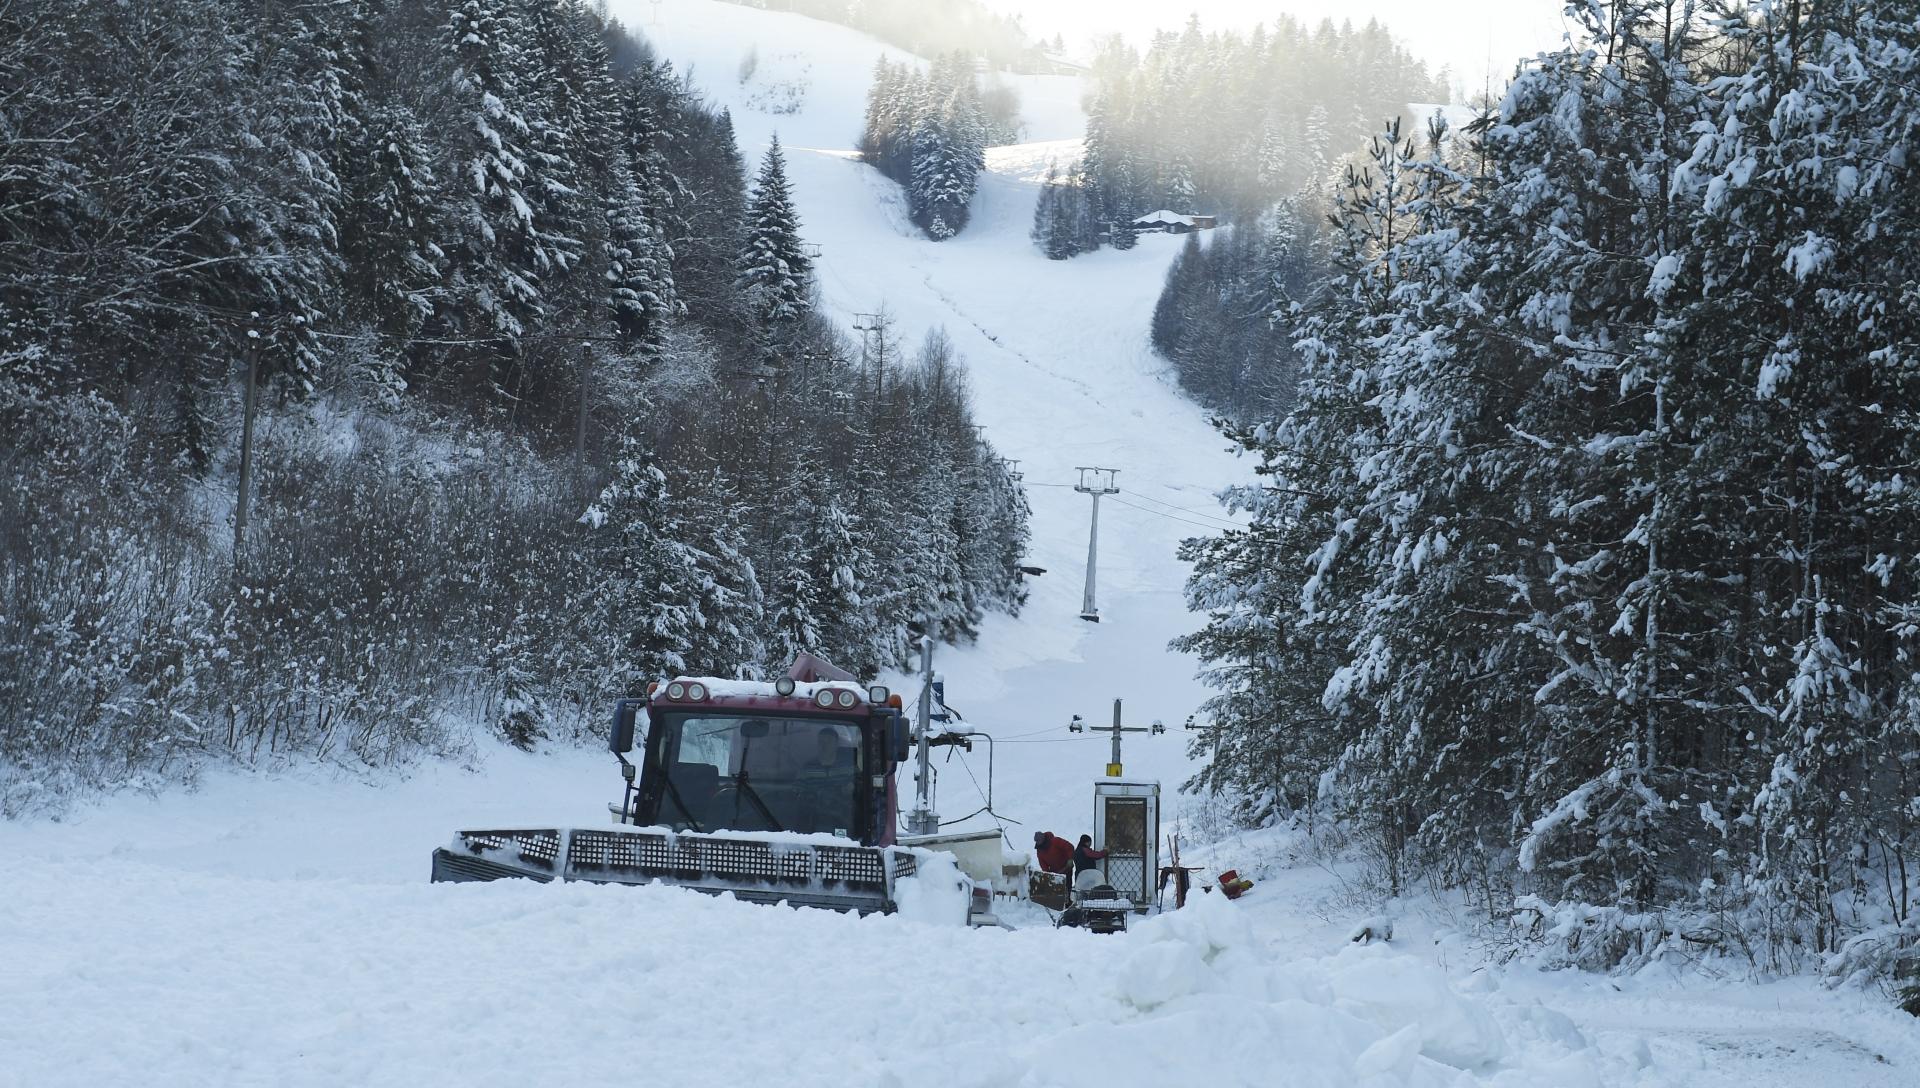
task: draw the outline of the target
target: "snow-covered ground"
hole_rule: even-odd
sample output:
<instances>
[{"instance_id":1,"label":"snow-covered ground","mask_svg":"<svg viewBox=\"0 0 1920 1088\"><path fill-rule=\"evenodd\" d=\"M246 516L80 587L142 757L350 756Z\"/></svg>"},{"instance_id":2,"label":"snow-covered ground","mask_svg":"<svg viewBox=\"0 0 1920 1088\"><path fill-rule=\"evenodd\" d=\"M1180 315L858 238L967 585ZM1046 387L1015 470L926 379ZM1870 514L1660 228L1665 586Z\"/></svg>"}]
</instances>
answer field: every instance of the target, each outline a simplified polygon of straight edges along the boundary
<instances>
[{"instance_id":1,"label":"snow-covered ground","mask_svg":"<svg viewBox=\"0 0 1920 1088\"><path fill-rule=\"evenodd\" d=\"M1885 1088L1920 1083L1920 1027L1875 993L1828 991L1810 977L1757 981L1733 963L1655 964L1630 977L1542 970L1520 963L1492 967L1481 923L1451 896L1422 893L1383 903L1367 879L1366 864L1336 850L1331 856L1303 833L1277 829L1238 833L1191 851L1187 862L1236 869L1256 881L1254 890L1237 903L1255 928L1282 949L1309 951L1342 946L1360 924L1385 916L1392 926L1394 948L1443 970L1456 989L1495 1005L1545 1008L1578 1032L1564 1040L1593 1062L1594 1078L1540 1076L1536 1084L1678 1086L1689 1088Z\"/></svg>"},{"instance_id":2,"label":"snow-covered ground","mask_svg":"<svg viewBox=\"0 0 1920 1088\"><path fill-rule=\"evenodd\" d=\"M271 778L214 774L195 793L115 797L58 822L0 824L0 1085L559 1084L619 1079L675 1085L1087 1085L1123 1082L1348 1086L1892 1085L1920 1080L1912 1023L1861 996L1831 996L1799 982L1752 988L1657 977L1625 980L1478 968L1479 954L1434 908L1409 909L1391 946L1350 947L1346 932L1376 906L1342 889L1351 872L1319 861L1277 832L1231 839L1194 856L1249 872L1260 884L1238 903L1212 897L1111 938L1054 930L1030 907L1013 933L753 906L668 889L426 884L429 851L462 825L604 822L619 779L604 752L522 753L482 746L468 766L428 765L403 780L343 781L316 770ZM1191 771L1179 725L1204 694L1165 640L1187 628L1175 542L1219 521L1208 494L1244 471L1146 349L1146 323L1176 240L1148 237L1137 250L1048 263L1025 240L1038 179L1078 138L1078 87L1055 77L1021 80L1033 143L993 150L968 232L937 246L910 229L896 188L851 158L868 74L884 46L837 26L703 0L613 5L730 108L750 158L777 129L787 146L806 237L821 245L824 300L841 317L887 306L907 344L943 325L969 360L978 416L1003 454L1021 459L1034 504L1033 599L1022 618L990 620L978 646L940 652L950 703L997 738L993 797L1017 846L1037 827L1075 835L1091 822L1091 784L1106 762L1106 739L1067 733L1070 714L1104 723L1119 696L1130 724L1164 719L1170 734L1128 738L1128 775L1163 779L1170 818L1191 804L1171 791ZM1078 620L1089 500L1071 490L1079 464L1119 468L1122 494L1102 503L1100 625ZM954 816L980 806L987 761L979 751L942 765L940 809ZM742 85L735 76L750 49L767 75Z\"/></svg>"},{"instance_id":3,"label":"snow-covered ground","mask_svg":"<svg viewBox=\"0 0 1920 1088\"><path fill-rule=\"evenodd\" d=\"M0 897L0 1086L147 1085L505 1085L583 1083L621 1077L672 1085L1094 1086L1132 1078L1223 1085L1743 1088L1910 1085L1920 1064L1912 1019L1860 994L1829 995L1802 979L1760 986L1651 973L1628 979L1480 967L1480 955L1441 905L1419 900L1394 910L1390 945L1352 947L1348 932L1378 906L1354 891L1355 865L1318 857L1285 832L1248 833L1190 853L1189 861L1237 866L1258 884L1237 903L1210 895L1112 938L1051 929L1033 912L1014 933L744 904L666 888L426 884L427 850L455 826L564 817L592 821L617 779L601 753L481 750L475 770L435 765L402 782L344 783L317 772L270 778L216 775L193 795L113 798L70 822L0 825L9 878Z\"/></svg>"},{"instance_id":4,"label":"snow-covered ground","mask_svg":"<svg viewBox=\"0 0 1920 1088\"><path fill-rule=\"evenodd\" d=\"M1217 897L1114 938L1042 929L982 931L714 900L682 889L235 878L130 858L29 861L0 907L10 952L0 987L0 1084L508 1085L605 1083L925 1086L1102 1085L1159 1071L1223 1084L1452 1085L1469 1066L1483 1084L1602 1083L1623 1061L1580 1042L1565 1018L1531 1004L1460 994L1437 969L1389 948L1277 955L1235 906Z\"/></svg>"}]
</instances>

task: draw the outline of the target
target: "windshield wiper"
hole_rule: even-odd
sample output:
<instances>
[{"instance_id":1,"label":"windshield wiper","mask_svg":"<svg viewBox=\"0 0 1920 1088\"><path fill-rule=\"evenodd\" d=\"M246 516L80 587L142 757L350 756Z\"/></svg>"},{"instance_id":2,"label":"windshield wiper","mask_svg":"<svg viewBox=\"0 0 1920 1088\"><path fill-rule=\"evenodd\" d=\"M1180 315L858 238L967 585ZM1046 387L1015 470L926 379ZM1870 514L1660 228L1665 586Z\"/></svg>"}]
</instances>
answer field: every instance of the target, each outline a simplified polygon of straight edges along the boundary
<instances>
[{"instance_id":1,"label":"windshield wiper","mask_svg":"<svg viewBox=\"0 0 1920 1088\"><path fill-rule=\"evenodd\" d=\"M735 779L740 791L752 799L771 826L770 830L779 831L785 830L766 803L750 784L748 773L743 765Z\"/></svg>"},{"instance_id":2,"label":"windshield wiper","mask_svg":"<svg viewBox=\"0 0 1920 1088\"><path fill-rule=\"evenodd\" d=\"M669 775L661 765L661 777L664 788L670 797L681 810L690 828L697 833L704 833L704 829L700 825Z\"/></svg>"}]
</instances>

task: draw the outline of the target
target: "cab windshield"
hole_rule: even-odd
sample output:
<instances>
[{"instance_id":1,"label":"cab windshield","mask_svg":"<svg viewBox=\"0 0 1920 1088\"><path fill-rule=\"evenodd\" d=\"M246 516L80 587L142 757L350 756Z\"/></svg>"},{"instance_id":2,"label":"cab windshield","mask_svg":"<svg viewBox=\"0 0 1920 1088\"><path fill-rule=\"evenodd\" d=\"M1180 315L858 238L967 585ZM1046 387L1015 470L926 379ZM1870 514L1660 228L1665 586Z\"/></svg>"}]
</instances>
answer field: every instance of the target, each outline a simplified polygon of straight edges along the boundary
<instances>
[{"instance_id":1,"label":"cab windshield","mask_svg":"<svg viewBox=\"0 0 1920 1088\"><path fill-rule=\"evenodd\" d=\"M663 779L650 798L658 807L651 822L681 830L791 831L856 837L863 755L858 726L846 720L735 715L668 714L653 722L652 746Z\"/></svg>"}]
</instances>

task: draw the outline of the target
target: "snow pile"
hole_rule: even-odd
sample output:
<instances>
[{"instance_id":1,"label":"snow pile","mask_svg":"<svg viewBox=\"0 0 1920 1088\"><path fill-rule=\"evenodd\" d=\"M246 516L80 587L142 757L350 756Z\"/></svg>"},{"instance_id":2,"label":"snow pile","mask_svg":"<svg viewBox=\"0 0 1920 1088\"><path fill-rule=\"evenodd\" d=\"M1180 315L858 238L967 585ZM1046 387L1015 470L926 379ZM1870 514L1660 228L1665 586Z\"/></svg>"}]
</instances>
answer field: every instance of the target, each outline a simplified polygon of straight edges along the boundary
<instances>
[{"instance_id":1,"label":"snow pile","mask_svg":"<svg viewBox=\"0 0 1920 1088\"><path fill-rule=\"evenodd\" d=\"M1439 969L1387 947L1349 948L1329 956L1282 960L1258 938L1243 908L1215 895L1199 895L1186 909L1146 921L1117 941L1111 993L1134 1014L1109 1024L1086 1024L1051 1037L1043 1051L1077 1056L1021 1083L1073 1086L1116 1083L1144 1069L1187 1072L1214 1085L1271 1084L1395 1086L1490 1084L1613 1084L1618 1065L1595 1051L1565 1017L1540 1008L1524 1009L1457 991Z\"/></svg>"},{"instance_id":2,"label":"snow pile","mask_svg":"<svg viewBox=\"0 0 1920 1088\"><path fill-rule=\"evenodd\" d=\"M897 880L894 891L898 917L906 920L941 925L952 925L968 916L970 905L970 882L960 872L952 855L933 851L916 851L917 863L915 875Z\"/></svg>"},{"instance_id":3,"label":"snow pile","mask_svg":"<svg viewBox=\"0 0 1920 1088\"><path fill-rule=\"evenodd\" d=\"M1417 1042L1412 1051L1443 1064L1472 1070L1495 1065L1507 1054L1504 1039L1491 1014L1484 1007L1458 992L1438 969L1394 952L1365 948L1341 952L1334 960L1336 967L1327 977L1337 1006L1392 1033L1410 1032Z\"/></svg>"},{"instance_id":4,"label":"snow pile","mask_svg":"<svg viewBox=\"0 0 1920 1088\"><path fill-rule=\"evenodd\" d=\"M1374 914L1356 923L1348 933L1348 941L1358 944L1370 944L1376 942L1392 941L1394 930L1392 919L1385 914Z\"/></svg>"}]
</instances>

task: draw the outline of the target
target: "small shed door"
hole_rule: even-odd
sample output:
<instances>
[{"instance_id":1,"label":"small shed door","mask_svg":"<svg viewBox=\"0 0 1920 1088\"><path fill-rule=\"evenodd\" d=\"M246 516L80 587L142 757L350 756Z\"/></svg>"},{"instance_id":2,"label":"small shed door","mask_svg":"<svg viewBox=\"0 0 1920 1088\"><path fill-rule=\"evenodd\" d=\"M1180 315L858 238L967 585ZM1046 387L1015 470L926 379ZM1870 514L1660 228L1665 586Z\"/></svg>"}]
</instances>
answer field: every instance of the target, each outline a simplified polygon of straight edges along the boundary
<instances>
[{"instance_id":1,"label":"small shed door","mask_svg":"<svg viewBox=\"0 0 1920 1088\"><path fill-rule=\"evenodd\" d=\"M1150 889L1147 861L1148 833L1147 799L1109 797L1105 799L1103 837L1106 851L1105 870L1108 882L1122 895L1139 905L1147 902Z\"/></svg>"}]
</instances>

